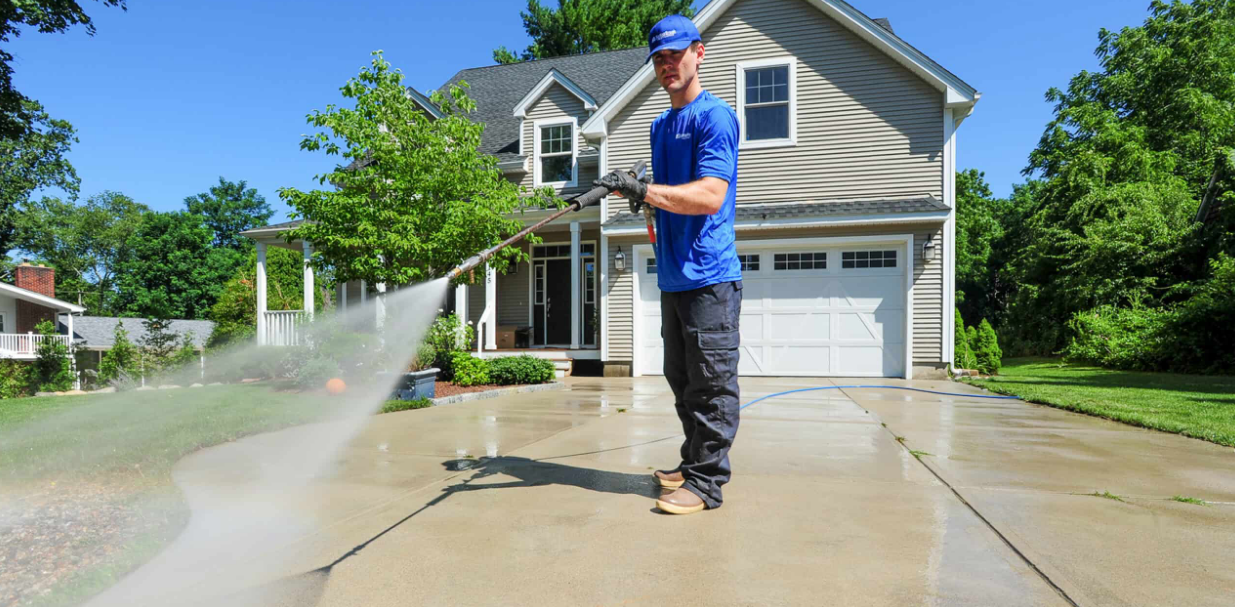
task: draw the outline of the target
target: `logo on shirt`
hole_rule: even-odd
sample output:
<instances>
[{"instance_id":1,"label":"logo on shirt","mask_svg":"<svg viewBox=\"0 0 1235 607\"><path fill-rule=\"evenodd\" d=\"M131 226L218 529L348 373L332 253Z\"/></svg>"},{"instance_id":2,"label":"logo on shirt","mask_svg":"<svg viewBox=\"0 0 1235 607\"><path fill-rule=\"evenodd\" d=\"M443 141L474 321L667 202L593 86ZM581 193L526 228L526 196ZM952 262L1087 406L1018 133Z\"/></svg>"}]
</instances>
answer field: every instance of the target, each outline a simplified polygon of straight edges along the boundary
<instances>
[{"instance_id":1,"label":"logo on shirt","mask_svg":"<svg viewBox=\"0 0 1235 607\"><path fill-rule=\"evenodd\" d=\"M675 134L675 139L678 140L686 140L691 138L691 134L689 133L679 133Z\"/></svg>"}]
</instances>

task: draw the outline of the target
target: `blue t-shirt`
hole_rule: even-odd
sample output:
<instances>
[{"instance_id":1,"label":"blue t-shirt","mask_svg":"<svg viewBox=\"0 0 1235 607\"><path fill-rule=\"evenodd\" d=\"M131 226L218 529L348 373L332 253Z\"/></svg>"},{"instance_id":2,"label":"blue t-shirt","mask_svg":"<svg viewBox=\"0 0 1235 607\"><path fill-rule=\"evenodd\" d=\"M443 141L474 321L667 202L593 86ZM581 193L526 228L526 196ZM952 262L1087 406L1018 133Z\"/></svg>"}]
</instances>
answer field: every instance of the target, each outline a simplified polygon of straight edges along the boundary
<instances>
[{"instance_id":1,"label":"blue t-shirt","mask_svg":"<svg viewBox=\"0 0 1235 607\"><path fill-rule=\"evenodd\" d=\"M655 246L659 289L669 292L679 292L741 279L741 267L736 253L734 229L739 130L736 114L727 103L704 90L689 104L681 108L667 110L654 120L651 127L652 167L655 184L682 185L706 177L716 177L729 182L722 208L714 215L683 215L656 209L657 242Z\"/></svg>"}]
</instances>

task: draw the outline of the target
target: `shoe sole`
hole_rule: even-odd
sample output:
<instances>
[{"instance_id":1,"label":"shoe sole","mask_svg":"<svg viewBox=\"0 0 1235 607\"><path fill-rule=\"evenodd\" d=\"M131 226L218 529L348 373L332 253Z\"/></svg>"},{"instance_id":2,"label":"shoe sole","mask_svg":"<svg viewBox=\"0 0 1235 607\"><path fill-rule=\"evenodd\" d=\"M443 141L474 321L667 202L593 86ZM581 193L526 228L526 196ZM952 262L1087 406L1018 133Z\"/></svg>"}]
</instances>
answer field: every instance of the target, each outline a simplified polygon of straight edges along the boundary
<instances>
[{"instance_id":1,"label":"shoe sole","mask_svg":"<svg viewBox=\"0 0 1235 607\"><path fill-rule=\"evenodd\" d=\"M706 509L706 504L701 503L696 506L687 507L679 506L659 500L657 500L656 504L659 509L667 513L677 515L683 515L696 513Z\"/></svg>"},{"instance_id":2,"label":"shoe sole","mask_svg":"<svg viewBox=\"0 0 1235 607\"><path fill-rule=\"evenodd\" d=\"M663 488L675 489L679 488L684 484L685 480L679 481L674 481L662 478L658 476L653 475L655 479L659 484Z\"/></svg>"}]
</instances>

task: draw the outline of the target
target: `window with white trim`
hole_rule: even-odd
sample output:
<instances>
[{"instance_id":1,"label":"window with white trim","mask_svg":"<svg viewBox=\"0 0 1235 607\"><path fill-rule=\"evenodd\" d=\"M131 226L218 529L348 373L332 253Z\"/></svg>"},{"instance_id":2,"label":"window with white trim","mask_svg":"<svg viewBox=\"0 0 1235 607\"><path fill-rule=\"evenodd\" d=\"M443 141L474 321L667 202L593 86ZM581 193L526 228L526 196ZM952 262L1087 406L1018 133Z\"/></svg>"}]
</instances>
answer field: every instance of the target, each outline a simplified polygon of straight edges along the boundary
<instances>
[{"instance_id":1,"label":"window with white trim","mask_svg":"<svg viewBox=\"0 0 1235 607\"><path fill-rule=\"evenodd\" d=\"M542 263L536 263L534 273L534 305L544 305L545 301L545 265Z\"/></svg>"},{"instance_id":2,"label":"window with white trim","mask_svg":"<svg viewBox=\"0 0 1235 607\"><path fill-rule=\"evenodd\" d=\"M738 256L742 272L756 272L760 270L760 254L739 254Z\"/></svg>"},{"instance_id":3,"label":"window with white trim","mask_svg":"<svg viewBox=\"0 0 1235 607\"><path fill-rule=\"evenodd\" d=\"M741 124L741 147L753 147L791 145L796 142L796 90L795 75L796 61L792 58L784 58L744 62L737 64L738 113Z\"/></svg>"},{"instance_id":4,"label":"window with white trim","mask_svg":"<svg viewBox=\"0 0 1235 607\"><path fill-rule=\"evenodd\" d=\"M897 268L897 250L875 250L873 251L848 251L842 252L842 269L877 268Z\"/></svg>"},{"instance_id":5,"label":"window with white trim","mask_svg":"<svg viewBox=\"0 0 1235 607\"><path fill-rule=\"evenodd\" d=\"M780 253L774 254L774 271L796 270L827 269L827 252L796 252L794 253Z\"/></svg>"},{"instance_id":6,"label":"window with white trim","mask_svg":"<svg viewBox=\"0 0 1235 607\"><path fill-rule=\"evenodd\" d=\"M559 122L552 124L536 124L535 160L536 166L536 185L547 185L562 186L573 185L576 179L575 139L574 120L567 122Z\"/></svg>"}]
</instances>

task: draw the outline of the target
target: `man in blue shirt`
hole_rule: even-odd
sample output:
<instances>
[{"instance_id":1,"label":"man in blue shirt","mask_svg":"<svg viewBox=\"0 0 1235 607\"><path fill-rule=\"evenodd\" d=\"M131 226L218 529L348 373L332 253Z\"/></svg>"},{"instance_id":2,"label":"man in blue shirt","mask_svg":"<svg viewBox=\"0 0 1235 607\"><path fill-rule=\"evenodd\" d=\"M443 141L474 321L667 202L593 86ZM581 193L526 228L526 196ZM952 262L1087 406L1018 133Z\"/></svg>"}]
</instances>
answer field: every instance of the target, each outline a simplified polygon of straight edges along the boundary
<instances>
[{"instance_id":1,"label":"man in blue shirt","mask_svg":"<svg viewBox=\"0 0 1235 607\"><path fill-rule=\"evenodd\" d=\"M665 376L671 386L685 434L679 467L654 473L661 486L675 490L656 501L662 512L687 514L721 506L721 486L730 480L729 452L739 423L738 374L739 322L742 294L741 270L735 247L734 224L739 132L736 114L726 103L702 89L698 71L706 53L696 26L688 19L674 14L660 21L649 33L649 48L658 81L670 96L671 107L654 120L651 129L652 165L655 184L642 183L623 171L614 171L596 182L627 198L635 211L645 204L655 208L657 276L660 289Z\"/></svg>"}]
</instances>

